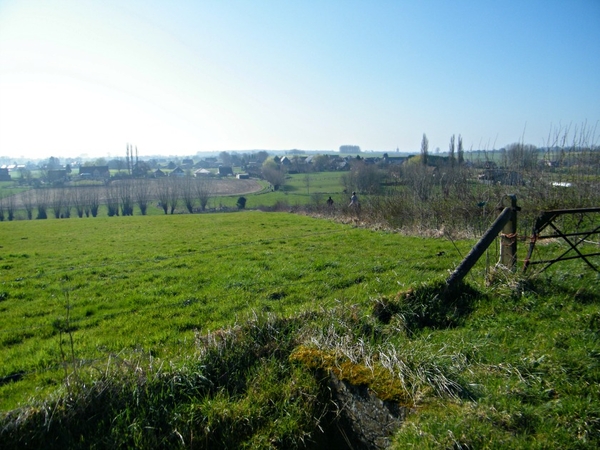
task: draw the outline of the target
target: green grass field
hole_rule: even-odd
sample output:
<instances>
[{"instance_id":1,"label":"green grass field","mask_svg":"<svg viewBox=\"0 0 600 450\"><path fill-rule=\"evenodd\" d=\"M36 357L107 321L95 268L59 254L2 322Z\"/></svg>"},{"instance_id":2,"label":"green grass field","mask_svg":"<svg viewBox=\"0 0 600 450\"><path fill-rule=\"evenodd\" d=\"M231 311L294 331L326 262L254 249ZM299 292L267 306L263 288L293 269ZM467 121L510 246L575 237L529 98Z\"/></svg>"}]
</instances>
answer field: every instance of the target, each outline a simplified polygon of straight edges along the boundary
<instances>
[{"instance_id":1,"label":"green grass field","mask_svg":"<svg viewBox=\"0 0 600 450\"><path fill-rule=\"evenodd\" d=\"M47 380L55 376L61 361L58 343L58 322L65 320L68 301L78 357L93 360L124 349L143 349L161 357L189 351L193 344L194 330L206 331L229 325L254 313L272 312L287 315L306 309L353 303L366 304L371 297L395 292L411 284L438 277L461 260L449 241L426 240L370 231L286 213L243 212L227 214L124 217L11 222L1 224L0 301L0 378L25 372L22 382L0 386L1 409L7 409L27 399L40 377ZM441 257L435 256L440 250L447 253Z\"/></svg>"},{"instance_id":2,"label":"green grass field","mask_svg":"<svg viewBox=\"0 0 600 450\"><path fill-rule=\"evenodd\" d=\"M399 383L412 412L392 441L397 448L597 448L600 438L600 277L579 260L564 262L531 279L491 269L498 256L493 252L481 259L466 280L477 290L467 303L447 303L427 287L444 280L471 247L474 242L410 237L291 214L248 211L222 214L137 216L84 219L0 222L0 410L5 411L64 392L65 372L77 368L90 380L108 375L110 360L144 358L157 374L144 387L146 394L157 388L156 406L128 406L108 428L122 437L122 445L151 447L138 420L154 421L161 403L177 400L161 421L176 420L188 444L203 430L212 445L268 447L284 436L303 436L314 424L300 413L307 410L297 399L314 399L313 394L298 395L316 389L290 358L316 351L323 369L338 371L349 361L375 375L384 367L397 377L388 386L368 377L362 379L382 396L392 397L392 387ZM238 336L239 325L250 337L199 356L198 336ZM223 380L211 375L219 363L227 367L227 384L199 393L188 380ZM260 355L248 362L248 378L240 382L241 372L232 372L233 355L243 359L249 354ZM390 304L391 318L378 322L374 307ZM165 368L176 373L180 384L160 384ZM268 322L260 329L256 317L284 317L289 322ZM266 329L275 338L257 350ZM402 293L411 291L426 292L410 300ZM247 436L241 424L249 424L254 433ZM549 254L554 243L538 250ZM299 332L292 340L290 328ZM95 432L108 433L98 425Z\"/></svg>"},{"instance_id":3,"label":"green grass field","mask_svg":"<svg viewBox=\"0 0 600 450\"><path fill-rule=\"evenodd\" d=\"M4 181L0 183L0 199L11 196L22 191L26 190L26 188L20 187L13 181Z\"/></svg>"},{"instance_id":4,"label":"green grass field","mask_svg":"<svg viewBox=\"0 0 600 450\"><path fill-rule=\"evenodd\" d=\"M292 174L287 176L286 183L279 190L275 191L268 189L268 183L265 183L265 190L252 194L246 195L247 200L246 209L254 209L262 207L272 207L278 204L292 207L310 204L317 205L325 205L327 198L331 195L337 204L347 204L349 200L349 195L344 194L341 179L344 172L319 172L306 174ZM210 207L218 208L222 206L233 208L239 196L221 196L212 198L209 203Z\"/></svg>"}]
</instances>

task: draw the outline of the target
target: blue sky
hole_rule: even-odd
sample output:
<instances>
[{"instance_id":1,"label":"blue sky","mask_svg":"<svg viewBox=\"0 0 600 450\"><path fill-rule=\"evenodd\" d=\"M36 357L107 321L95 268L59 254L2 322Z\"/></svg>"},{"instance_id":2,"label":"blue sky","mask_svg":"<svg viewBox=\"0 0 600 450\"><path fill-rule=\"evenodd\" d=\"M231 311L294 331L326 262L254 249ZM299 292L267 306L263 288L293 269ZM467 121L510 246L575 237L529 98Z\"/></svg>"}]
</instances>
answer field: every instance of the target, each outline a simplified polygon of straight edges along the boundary
<instances>
[{"instance_id":1,"label":"blue sky","mask_svg":"<svg viewBox=\"0 0 600 450\"><path fill-rule=\"evenodd\" d=\"M465 149L495 149L520 140L543 147L558 134L584 135L596 145L600 129L600 0L482 1L351 1L315 0L295 1L237 0L172 1L0 0L0 156L37 158L77 156L124 156L127 143L137 145L140 155L189 155L205 151L264 149L336 150L343 144L359 145L364 150L418 152L423 132L428 135L430 151L447 149L451 134L462 134Z\"/></svg>"}]
</instances>

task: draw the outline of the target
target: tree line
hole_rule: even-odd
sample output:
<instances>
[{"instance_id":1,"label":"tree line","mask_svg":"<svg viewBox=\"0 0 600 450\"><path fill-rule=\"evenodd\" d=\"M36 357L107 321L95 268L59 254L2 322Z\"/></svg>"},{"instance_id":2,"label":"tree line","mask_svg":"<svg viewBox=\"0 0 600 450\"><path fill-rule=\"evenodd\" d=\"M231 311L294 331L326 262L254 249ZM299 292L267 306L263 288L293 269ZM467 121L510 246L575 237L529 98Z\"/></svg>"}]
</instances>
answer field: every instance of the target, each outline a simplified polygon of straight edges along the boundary
<instances>
[{"instance_id":1,"label":"tree line","mask_svg":"<svg viewBox=\"0 0 600 450\"><path fill-rule=\"evenodd\" d=\"M430 154L427 136L423 135L420 153L400 165L390 165L383 162L372 164L365 160L357 158L351 161L350 170L341 177L346 192L362 192L360 220L366 223L384 224L390 228L406 230L410 232L442 232L473 236L479 235L497 214L498 203L505 194L516 194L521 208L520 233L527 234L540 211L565 208L583 208L600 206L600 147L583 139L573 140L570 144L540 148L525 143L513 143L497 151L470 153L470 161L465 156L461 136L451 136L447 153L443 156ZM353 214L346 208L342 206L342 213Z\"/></svg>"},{"instance_id":2,"label":"tree line","mask_svg":"<svg viewBox=\"0 0 600 450\"><path fill-rule=\"evenodd\" d=\"M73 214L80 218L98 216L100 205L105 204L108 216L133 216L136 206L141 215L146 215L150 204L155 201L165 214L173 214L178 206L183 206L188 212L205 211L209 200L214 193L214 180L208 177L195 178L191 177L167 177L155 180L141 179L127 179L115 180L103 186L90 185L73 187L40 188L27 190L19 196L20 205L15 195L0 199L0 220L14 220L16 211L22 208L25 212L27 219L70 218Z\"/></svg>"}]
</instances>

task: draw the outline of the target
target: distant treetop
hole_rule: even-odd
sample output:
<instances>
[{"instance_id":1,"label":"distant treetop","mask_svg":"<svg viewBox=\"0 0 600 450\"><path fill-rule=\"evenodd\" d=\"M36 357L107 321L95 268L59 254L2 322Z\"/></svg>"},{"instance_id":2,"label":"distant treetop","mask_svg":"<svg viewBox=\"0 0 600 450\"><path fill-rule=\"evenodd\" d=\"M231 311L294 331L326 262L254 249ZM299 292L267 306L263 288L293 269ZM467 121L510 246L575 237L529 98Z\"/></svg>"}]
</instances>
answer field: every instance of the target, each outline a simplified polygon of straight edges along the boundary
<instances>
[{"instance_id":1,"label":"distant treetop","mask_svg":"<svg viewBox=\"0 0 600 450\"><path fill-rule=\"evenodd\" d=\"M339 152L342 153L348 154L361 153L361 151L360 146L354 145L343 145L339 147Z\"/></svg>"}]
</instances>

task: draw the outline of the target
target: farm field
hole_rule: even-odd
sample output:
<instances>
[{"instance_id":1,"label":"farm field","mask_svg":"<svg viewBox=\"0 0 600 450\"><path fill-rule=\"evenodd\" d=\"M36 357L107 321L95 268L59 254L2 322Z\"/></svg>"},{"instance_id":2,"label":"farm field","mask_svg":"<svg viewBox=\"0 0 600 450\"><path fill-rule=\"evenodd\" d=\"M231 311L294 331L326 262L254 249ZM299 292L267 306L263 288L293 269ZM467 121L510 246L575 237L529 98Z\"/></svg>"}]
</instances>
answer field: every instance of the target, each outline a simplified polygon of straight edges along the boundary
<instances>
[{"instance_id":1,"label":"farm field","mask_svg":"<svg viewBox=\"0 0 600 450\"><path fill-rule=\"evenodd\" d=\"M438 277L461 260L449 241L426 240L367 230L285 213L244 212L232 214L115 217L107 218L6 222L1 224L0 296L0 377L18 376L21 381L0 386L3 411L27 399L33 386L59 383L61 378L58 324L65 320L67 302L78 357L90 362L124 350L138 350L169 358L192 351L195 330L204 332L229 325L254 313L272 312L285 315L308 309L326 308L339 304L365 304L371 297L395 292L410 284ZM463 252L468 244L462 243Z\"/></svg>"},{"instance_id":2,"label":"farm field","mask_svg":"<svg viewBox=\"0 0 600 450\"><path fill-rule=\"evenodd\" d=\"M373 391L410 408L404 424L390 438L389 447L550 448L596 448L600 441L600 277L580 260L567 261L531 278L492 269L498 255L492 250L477 263L457 301L439 295L438 287L472 247L474 241L410 237L292 214L245 211L237 213L164 215L2 222L0 231L0 411L10 421L10 410L53 398L60 392L67 400L30 411L68 411L66 372L86 380L107 377L115 360L148 378L141 385L102 388L101 392L121 392L125 400L146 391L146 401L110 413L112 406L91 407L93 411L107 411L110 422L83 419L74 429L104 437L104 445L197 447L224 446L269 447L268 442L287 442L289 447L302 447L306 438L317 443L318 387L296 361L369 385ZM165 435L148 435L140 424L152 422ZM551 242L538 250L549 255L557 244ZM182 439L172 437L172 427L182 431ZM57 430L56 448L66 435ZM161 381L167 372L178 383ZM343 372L351 361L355 375ZM20 446L17 433L10 445Z\"/></svg>"},{"instance_id":3,"label":"farm field","mask_svg":"<svg viewBox=\"0 0 600 450\"><path fill-rule=\"evenodd\" d=\"M328 196L332 195L336 201L336 205L347 205L348 195L342 193L343 189L341 182L342 172L319 172L321 173L299 174L292 174L287 176L286 183L280 190L272 191L264 180L252 179L240 180L233 178L210 180L210 193L206 207L207 211L237 210L237 201L240 196L245 196L247 200L246 209L271 208L277 206L282 209L311 204L317 206L323 206ZM22 220L28 218L24 206L24 199L28 189L19 186L14 182L0 182L0 200L12 196L12 204L15 209L15 220ZM159 180L144 180L151 195L147 207L146 215L161 215L165 213L158 203ZM76 189L95 190L100 204L98 212L98 216L105 216L107 212L107 190L105 186L88 186L76 184L65 189L72 193ZM47 200L61 194L62 188L45 188ZM188 213L184 201L180 198L173 214ZM133 215L141 214L138 204L134 202ZM76 218L75 207L71 215ZM111 185L118 186L119 180ZM36 193L35 189L31 192Z\"/></svg>"},{"instance_id":4,"label":"farm field","mask_svg":"<svg viewBox=\"0 0 600 450\"><path fill-rule=\"evenodd\" d=\"M344 172L315 172L317 173L299 174L292 174L287 176L286 183L277 191L263 191L254 195L248 196L247 208L256 208L262 206L272 206L278 203L284 203L290 206L313 204L317 206L324 205L329 195L331 195L337 205L347 205L349 200L349 195L343 193L343 187L341 181Z\"/></svg>"}]
</instances>

